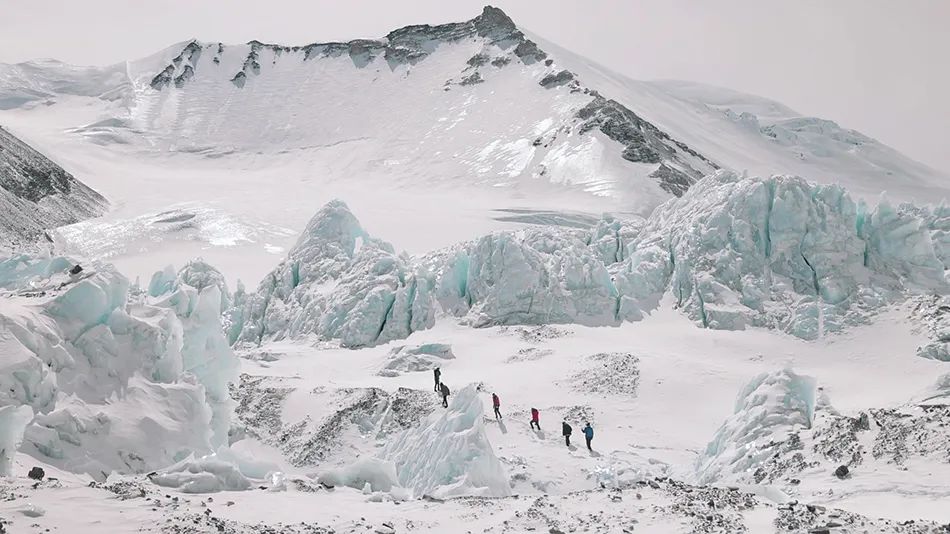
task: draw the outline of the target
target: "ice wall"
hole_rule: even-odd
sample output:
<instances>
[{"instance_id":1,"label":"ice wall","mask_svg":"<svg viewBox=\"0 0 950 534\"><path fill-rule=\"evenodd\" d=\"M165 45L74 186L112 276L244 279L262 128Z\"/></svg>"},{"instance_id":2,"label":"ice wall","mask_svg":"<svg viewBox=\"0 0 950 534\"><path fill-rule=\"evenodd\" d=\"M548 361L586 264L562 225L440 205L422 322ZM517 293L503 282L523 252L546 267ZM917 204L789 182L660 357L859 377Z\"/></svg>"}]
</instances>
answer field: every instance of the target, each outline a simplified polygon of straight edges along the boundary
<instances>
[{"instance_id":1,"label":"ice wall","mask_svg":"<svg viewBox=\"0 0 950 534\"><path fill-rule=\"evenodd\" d=\"M612 248L609 239L591 248L580 233L559 228L532 229L513 232L501 232L485 236L474 242L461 245L443 256L445 261L436 268L438 282L436 292L441 308L458 316L466 316L472 325L575 323L597 326L617 324L618 292L602 259L605 255L614 258L623 253ZM613 246L620 244L614 239Z\"/></svg>"},{"instance_id":2,"label":"ice wall","mask_svg":"<svg viewBox=\"0 0 950 534\"><path fill-rule=\"evenodd\" d=\"M251 343L311 334L356 348L400 339L432 325L437 309L461 318L470 325L575 323L599 327L637 320L654 311L665 294L671 294L676 306L702 327L719 329L774 328L808 340L864 322L880 307L913 294L948 294L947 262L950 257L950 209L892 205L884 199L874 208L853 201L842 187L812 184L796 177L749 178L721 170L692 186L686 194L657 208L645 221L621 221L607 214L590 229L550 226L498 232L414 259L394 253L391 245L369 237L343 202L332 201L317 213L289 255L266 279L255 294L238 293L230 313L230 340Z\"/></svg>"},{"instance_id":3,"label":"ice wall","mask_svg":"<svg viewBox=\"0 0 950 534\"><path fill-rule=\"evenodd\" d=\"M945 253L945 215L941 208L934 211L905 205L895 209L884 199L874 210L857 203L839 186L814 185L796 177L746 178L722 170L696 184L682 197L660 206L647 220L643 230L629 247L631 256L617 272L617 288L625 295L621 316L636 318L658 288L669 288L678 306L705 328L741 329L751 325L777 328L809 340L862 321L864 315L882 304L912 292L947 292L946 266L941 258Z\"/></svg>"},{"instance_id":4,"label":"ice wall","mask_svg":"<svg viewBox=\"0 0 950 534\"><path fill-rule=\"evenodd\" d=\"M168 465L192 453L206 454L227 438L230 410L226 384L237 363L221 332L220 310L222 299L218 285L197 282L196 271L211 272L207 266L197 261L172 276L171 284L154 296L129 299L129 282L109 265L87 264L81 273L69 276L68 271L75 263L65 258L34 258L19 256L0 261L0 277L8 291L0 303L0 407L27 407L36 413L25 429L22 450L60 468L103 478L111 472L143 472Z\"/></svg>"}]
</instances>

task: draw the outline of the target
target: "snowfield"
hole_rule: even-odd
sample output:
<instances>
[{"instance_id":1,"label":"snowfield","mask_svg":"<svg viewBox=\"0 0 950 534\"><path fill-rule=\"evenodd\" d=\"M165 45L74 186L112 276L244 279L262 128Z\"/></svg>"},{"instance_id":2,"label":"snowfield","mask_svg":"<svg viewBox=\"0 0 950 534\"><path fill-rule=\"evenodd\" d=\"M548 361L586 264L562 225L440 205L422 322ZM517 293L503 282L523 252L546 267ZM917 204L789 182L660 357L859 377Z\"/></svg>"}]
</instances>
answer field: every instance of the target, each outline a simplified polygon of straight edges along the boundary
<instances>
[{"instance_id":1,"label":"snowfield","mask_svg":"<svg viewBox=\"0 0 950 534\"><path fill-rule=\"evenodd\" d=\"M946 194L947 178L860 134L759 97L687 83L631 81L519 29L503 12L489 7L471 22L401 28L380 39L292 47L254 42L237 46L188 40L144 59L108 67L75 67L51 61L0 66L0 123L106 196L111 212L50 231L45 245L0 250L0 532L155 533L638 532L950 532L950 207L931 204ZM97 214L103 205L91 191L74 199L82 212L30 222L32 234ZM445 409L433 376L436 368L450 392ZM540 430L529 427L532 408L540 411ZM582 430L588 423L595 430L589 451ZM17 174L18 191L38 178ZM492 393L500 396L500 419L492 411Z\"/></svg>"}]
</instances>

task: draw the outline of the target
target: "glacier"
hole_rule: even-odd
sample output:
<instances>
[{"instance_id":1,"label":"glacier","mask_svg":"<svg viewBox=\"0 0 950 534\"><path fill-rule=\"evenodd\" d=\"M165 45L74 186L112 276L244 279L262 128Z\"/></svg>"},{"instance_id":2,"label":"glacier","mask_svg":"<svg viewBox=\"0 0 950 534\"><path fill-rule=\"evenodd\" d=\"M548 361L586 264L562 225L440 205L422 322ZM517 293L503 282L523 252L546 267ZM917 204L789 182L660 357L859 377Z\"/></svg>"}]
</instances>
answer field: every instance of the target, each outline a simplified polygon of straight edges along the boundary
<instances>
[{"instance_id":1,"label":"glacier","mask_svg":"<svg viewBox=\"0 0 950 534\"><path fill-rule=\"evenodd\" d=\"M699 181L682 196L659 206L647 219L622 220L607 214L590 228L546 226L496 232L418 257L396 254L391 244L369 237L343 202L333 200L316 214L290 254L252 294L240 293L230 314L235 321L231 342L258 343L264 340L316 335L354 348L385 343L431 327L438 313L452 315L473 326L565 323L604 327L641 319L653 312L669 294L675 306L703 328L734 330L757 327L780 330L809 341L863 323L879 308L912 295L948 293L948 208L893 205L884 197L875 207L852 199L846 190L836 185L817 185L795 176L749 177L721 170Z\"/></svg>"},{"instance_id":2,"label":"glacier","mask_svg":"<svg viewBox=\"0 0 950 534\"><path fill-rule=\"evenodd\" d=\"M169 465L193 453L206 454L227 443L232 405L227 388L238 364L223 334L221 324L222 293L217 285L205 283L213 269L199 261L191 262L153 295L138 294L125 278L108 264L88 264L75 276L65 272L76 263L68 258L19 255L0 260L0 286L6 291L0 305L0 409L28 409L35 413L25 425L21 450L57 467L103 479L111 472L143 472Z\"/></svg>"}]
</instances>

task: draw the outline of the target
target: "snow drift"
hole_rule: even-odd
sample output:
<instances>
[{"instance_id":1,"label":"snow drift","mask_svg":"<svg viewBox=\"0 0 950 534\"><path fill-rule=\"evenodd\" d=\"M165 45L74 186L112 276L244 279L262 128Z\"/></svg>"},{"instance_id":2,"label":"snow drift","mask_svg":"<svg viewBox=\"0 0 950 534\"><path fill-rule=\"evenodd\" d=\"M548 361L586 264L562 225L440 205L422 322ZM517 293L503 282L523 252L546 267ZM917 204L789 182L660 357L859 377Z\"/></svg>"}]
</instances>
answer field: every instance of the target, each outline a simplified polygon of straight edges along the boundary
<instances>
[{"instance_id":1,"label":"snow drift","mask_svg":"<svg viewBox=\"0 0 950 534\"><path fill-rule=\"evenodd\" d=\"M87 265L83 271L73 276L63 272L74 264L66 258L41 259L18 255L0 262L0 286L9 290L0 304L0 405L31 408L36 414L25 428L22 450L62 469L103 477L112 472L142 472L174 463L192 452L207 453L227 442L231 406L226 386L237 363L221 332L221 294L216 286L194 287L195 271L213 271L201 262L190 263L156 296L130 296L129 282L108 265Z\"/></svg>"}]
</instances>

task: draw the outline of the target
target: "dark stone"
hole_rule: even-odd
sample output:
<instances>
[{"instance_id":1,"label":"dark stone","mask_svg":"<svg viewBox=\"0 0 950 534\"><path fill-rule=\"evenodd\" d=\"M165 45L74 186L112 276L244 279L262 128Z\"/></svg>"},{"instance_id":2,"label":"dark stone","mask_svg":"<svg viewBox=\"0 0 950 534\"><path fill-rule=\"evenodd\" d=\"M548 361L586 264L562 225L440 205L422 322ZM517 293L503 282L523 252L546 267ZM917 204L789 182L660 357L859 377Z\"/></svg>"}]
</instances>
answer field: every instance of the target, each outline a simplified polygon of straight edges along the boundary
<instances>
[{"instance_id":1,"label":"dark stone","mask_svg":"<svg viewBox=\"0 0 950 534\"><path fill-rule=\"evenodd\" d=\"M460 85L465 86L478 84L484 81L480 75L477 71L465 78L460 81Z\"/></svg>"},{"instance_id":2,"label":"dark stone","mask_svg":"<svg viewBox=\"0 0 950 534\"><path fill-rule=\"evenodd\" d=\"M45 470L39 467L35 466L28 472L28 478L35 480L42 480L45 476Z\"/></svg>"},{"instance_id":3,"label":"dark stone","mask_svg":"<svg viewBox=\"0 0 950 534\"><path fill-rule=\"evenodd\" d=\"M842 465L836 469L834 473L837 478L842 479L848 478L850 476L850 472L848 466Z\"/></svg>"},{"instance_id":4,"label":"dark stone","mask_svg":"<svg viewBox=\"0 0 950 534\"><path fill-rule=\"evenodd\" d=\"M69 274L73 275L77 275L83 271L83 268L78 264L74 266L69 270ZM37 469L39 468L35 468L33 469Z\"/></svg>"},{"instance_id":5,"label":"dark stone","mask_svg":"<svg viewBox=\"0 0 950 534\"><path fill-rule=\"evenodd\" d=\"M542 78L539 84L545 88L551 88L563 85L573 80L574 80L574 74L566 70L560 71L560 72L549 74Z\"/></svg>"}]
</instances>

